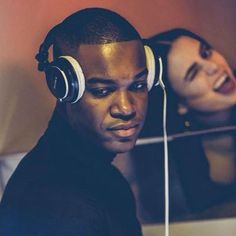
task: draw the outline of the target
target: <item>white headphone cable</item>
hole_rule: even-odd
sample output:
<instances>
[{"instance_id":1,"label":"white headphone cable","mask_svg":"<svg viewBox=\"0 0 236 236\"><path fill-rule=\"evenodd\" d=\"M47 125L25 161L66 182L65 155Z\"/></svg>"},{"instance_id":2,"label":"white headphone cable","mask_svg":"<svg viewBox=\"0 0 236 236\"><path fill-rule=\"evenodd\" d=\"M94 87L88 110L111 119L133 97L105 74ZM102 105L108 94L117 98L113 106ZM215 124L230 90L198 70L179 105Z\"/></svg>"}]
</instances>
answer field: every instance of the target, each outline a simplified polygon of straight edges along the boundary
<instances>
[{"instance_id":1,"label":"white headphone cable","mask_svg":"<svg viewBox=\"0 0 236 236\"><path fill-rule=\"evenodd\" d=\"M164 175L165 197L165 236L169 236L169 172L168 153L168 148L167 131L166 126L167 128L167 118L166 120L167 112L167 94L165 88L165 86L162 80L163 70L163 66L161 58L159 56L158 60L159 60L160 69L158 83L155 85L158 85L159 84L163 90L164 97L163 102L163 128L164 148Z\"/></svg>"},{"instance_id":2,"label":"white headphone cable","mask_svg":"<svg viewBox=\"0 0 236 236\"><path fill-rule=\"evenodd\" d=\"M164 164L165 182L165 236L169 236L169 171L168 154L168 143L167 139L166 122L166 114L167 98L166 91L167 90L163 89L164 94L163 119L163 125L164 143Z\"/></svg>"}]
</instances>

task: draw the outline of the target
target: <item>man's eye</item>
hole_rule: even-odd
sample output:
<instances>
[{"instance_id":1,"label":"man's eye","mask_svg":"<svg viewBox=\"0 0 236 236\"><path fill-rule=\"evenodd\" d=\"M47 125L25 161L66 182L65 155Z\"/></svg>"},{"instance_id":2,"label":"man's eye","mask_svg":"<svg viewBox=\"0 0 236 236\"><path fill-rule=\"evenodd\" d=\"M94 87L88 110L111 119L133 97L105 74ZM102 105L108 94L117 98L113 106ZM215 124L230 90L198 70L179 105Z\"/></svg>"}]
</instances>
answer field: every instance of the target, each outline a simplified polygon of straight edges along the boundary
<instances>
[{"instance_id":1,"label":"man's eye","mask_svg":"<svg viewBox=\"0 0 236 236\"><path fill-rule=\"evenodd\" d=\"M111 93L113 93L111 92L115 89L109 88L91 88L93 89L89 89L90 93L94 96L100 98L107 96Z\"/></svg>"},{"instance_id":2,"label":"man's eye","mask_svg":"<svg viewBox=\"0 0 236 236\"><path fill-rule=\"evenodd\" d=\"M137 82L132 85L131 84L130 90L133 91L142 91L146 89L147 89L147 82L141 81L143 82Z\"/></svg>"}]
</instances>

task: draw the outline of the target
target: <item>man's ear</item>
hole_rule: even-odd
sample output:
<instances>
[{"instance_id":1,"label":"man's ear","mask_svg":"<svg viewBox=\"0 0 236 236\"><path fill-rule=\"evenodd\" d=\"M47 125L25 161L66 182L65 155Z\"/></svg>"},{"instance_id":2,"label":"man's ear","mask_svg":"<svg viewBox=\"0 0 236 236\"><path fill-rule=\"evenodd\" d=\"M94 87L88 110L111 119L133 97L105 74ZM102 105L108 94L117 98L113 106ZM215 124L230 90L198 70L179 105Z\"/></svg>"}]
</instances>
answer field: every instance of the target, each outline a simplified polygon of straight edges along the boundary
<instances>
[{"instance_id":1,"label":"man's ear","mask_svg":"<svg viewBox=\"0 0 236 236\"><path fill-rule=\"evenodd\" d=\"M178 110L177 111L179 115L186 115L188 112L189 111L187 106L182 103L179 103L178 106Z\"/></svg>"}]
</instances>

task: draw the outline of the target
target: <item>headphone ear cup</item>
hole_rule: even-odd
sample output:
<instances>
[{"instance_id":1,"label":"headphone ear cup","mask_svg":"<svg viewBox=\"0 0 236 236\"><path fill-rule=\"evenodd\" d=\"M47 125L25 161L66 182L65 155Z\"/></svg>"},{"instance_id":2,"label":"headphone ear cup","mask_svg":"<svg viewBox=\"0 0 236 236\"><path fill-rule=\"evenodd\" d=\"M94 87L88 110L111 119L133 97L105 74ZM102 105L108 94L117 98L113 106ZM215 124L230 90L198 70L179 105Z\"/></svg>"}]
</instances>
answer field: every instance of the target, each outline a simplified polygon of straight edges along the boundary
<instances>
[{"instance_id":1,"label":"headphone ear cup","mask_svg":"<svg viewBox=\"0 0 236 236\"><path fill-rule=\"evenodd\" d=\"M145 45L144 46L146 58L147 70L148 68L147 85L149 91L150 91L154 83L155 77L155 58L152 50L149 46Z\"/></svg>"},{"instance_id":2,"label":"headphone ear cup","mask_svg":"<svg viewBox=\"0 0 236 236\"><path fill-rule=\"evenodd\" d=\"M73 57L69 56L62 56L57 59L51 63L49 65L45 71L47 83L50 90L54 96L62 102L76 103L82 96L84 92L85 88L85 79L81 67L77 61Z\"/></svg>"}]
</instances>

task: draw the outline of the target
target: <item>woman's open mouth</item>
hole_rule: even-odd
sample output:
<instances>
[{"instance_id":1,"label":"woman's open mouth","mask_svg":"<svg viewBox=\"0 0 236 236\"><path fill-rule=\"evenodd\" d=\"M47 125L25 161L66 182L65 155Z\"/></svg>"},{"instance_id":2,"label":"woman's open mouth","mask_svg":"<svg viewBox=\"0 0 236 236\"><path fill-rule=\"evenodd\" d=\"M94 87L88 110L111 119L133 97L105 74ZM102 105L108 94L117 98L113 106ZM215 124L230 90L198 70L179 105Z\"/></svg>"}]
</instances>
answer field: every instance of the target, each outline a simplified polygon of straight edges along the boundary
<instances>
[{"instance_id":1,"label":"woman's open mouth","mask_svg":"<svg viewBox=\"0 0 236 236\"><path fill-rule=\"evenodd\" d=\"M223 75L218 79L214 85L214 91L218 92L222 94L229 94L235 91L236 87L236 83L234 79L230 77L226 74Z\"/></svg>"}]
</instances>

